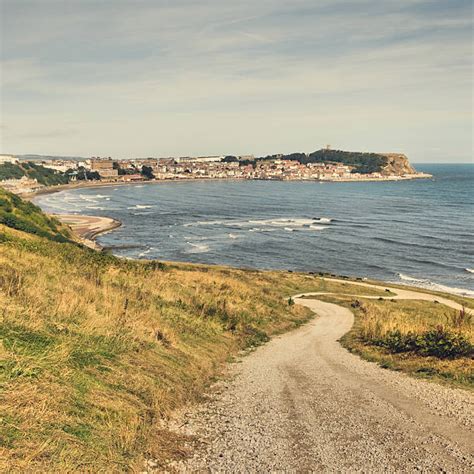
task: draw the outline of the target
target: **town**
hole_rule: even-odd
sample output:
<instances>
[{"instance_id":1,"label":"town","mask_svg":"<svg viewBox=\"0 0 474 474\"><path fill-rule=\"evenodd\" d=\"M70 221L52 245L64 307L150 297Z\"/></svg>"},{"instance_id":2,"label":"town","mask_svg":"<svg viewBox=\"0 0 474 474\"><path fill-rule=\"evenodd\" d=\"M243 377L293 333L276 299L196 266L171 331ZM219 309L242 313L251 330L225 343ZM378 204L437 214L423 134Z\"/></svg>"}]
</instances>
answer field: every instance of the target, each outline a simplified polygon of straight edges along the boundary
<instances>
[{"instance_id":1,"label":"town","mask_svg":"<svg viewBox=\"0 0 474 474\"><path fill-rule=\"evenodd\" d=\"M287 155L275 155L270 158L256 159L253 155L233 156L212 156L169 158L156 158L114 159L110 157L94 157L86 159L40 159L33 162L21 160L17 157L8 155L0 155L0 168L10 169L11 173L0 173L0 185L6 189L18 194L25 194L39 191L43 188L59 184L80 183L129 183L147 181L211 179L258 180L292 180L337 181L341 182L356 181L398 180L428 177L419 173L387 173L382 170L362 173L354 166L342 163L323 162L303 163L294 159L286 159ZM55 175L53 182L39 178L38 173L41 169ZM25 163L35 167L34 172L24 171Z\"/></svg>"}]
</instances>

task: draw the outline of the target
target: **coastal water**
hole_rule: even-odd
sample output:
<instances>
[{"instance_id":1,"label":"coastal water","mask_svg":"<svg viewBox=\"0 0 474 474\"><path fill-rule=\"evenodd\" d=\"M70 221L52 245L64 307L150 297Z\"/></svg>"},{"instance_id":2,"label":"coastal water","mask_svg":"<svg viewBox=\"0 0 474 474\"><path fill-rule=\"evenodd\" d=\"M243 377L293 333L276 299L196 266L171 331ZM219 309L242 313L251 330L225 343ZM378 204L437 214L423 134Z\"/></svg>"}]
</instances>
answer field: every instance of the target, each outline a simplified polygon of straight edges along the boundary
<instances>
[{"instance_id":1,"label":"coastal water","mask_svg":"<svg viewBox=\"0 0 474 474\"><path fill-rule=\"evenodd\" d=\"M123 226L99 237L98 241L118 255L127 257L221 264L244 267L317 271L403 282L438 289L455 288L458 292L474 295L474 164L461 165L418 165L417 169L433 174L433 179L396 182L327 183L309 182L247 181L210 181L174 182L76 189L38 197L35 202L48 212L110 216L121 221Z\"/></svg>"}]
</instances>

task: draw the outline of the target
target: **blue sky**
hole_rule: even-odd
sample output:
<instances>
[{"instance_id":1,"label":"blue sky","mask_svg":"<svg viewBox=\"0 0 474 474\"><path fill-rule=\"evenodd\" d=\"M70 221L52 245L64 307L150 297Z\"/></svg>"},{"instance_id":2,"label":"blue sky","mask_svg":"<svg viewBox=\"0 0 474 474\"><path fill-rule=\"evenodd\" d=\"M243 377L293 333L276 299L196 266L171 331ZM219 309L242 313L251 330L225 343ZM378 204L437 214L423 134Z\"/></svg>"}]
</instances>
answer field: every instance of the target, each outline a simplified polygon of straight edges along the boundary
<instances>
[{"instance_id":1,"label":"blue sky","mask_svg":"<svg viewBox=\"0 0 474 474\"><path fill-rule=\"evenodd\" d=\"M258 0L155 1L87 0L54 1L1 0L1 148L3 153L35 153L83 156L104 155L117 157L222 154L263 154L298 151L313 151L323 146L360 151L405 152L415 162L472 162L472 1L419 1Z\"/></svg>"}]
</instances>

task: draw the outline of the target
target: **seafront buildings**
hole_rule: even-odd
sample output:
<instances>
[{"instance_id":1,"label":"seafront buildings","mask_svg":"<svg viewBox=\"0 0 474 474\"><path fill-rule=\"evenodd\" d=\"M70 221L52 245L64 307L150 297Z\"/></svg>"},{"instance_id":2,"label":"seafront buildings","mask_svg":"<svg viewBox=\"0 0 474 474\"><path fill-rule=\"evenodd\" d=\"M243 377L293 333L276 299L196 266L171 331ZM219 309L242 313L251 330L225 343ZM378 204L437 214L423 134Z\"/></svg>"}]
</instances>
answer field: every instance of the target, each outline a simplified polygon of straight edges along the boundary
<instances>
[{"instance_id":1,"label":"seafront buildings","mask_svg":"<svg viewBox=\"0 0 474 474\"><path fill-rule=\"evenodd\" d=\"M362 174L355 171L354 167L339 163L312 163L304 164L297 161L280 158L255 160L253 155L239 157L231 156L183 157L177 158L140 158L116 160L110 157L105 158L95 157L83 160L51 159L35 162L46 168L67 175L69 182L84 181L111 183L168 180L217 179L252 180L279 180L283 181L298 180L331 181L370 181L410 179L428 176L420 174L385 174L378 172ZM43 185L34 180L23 177L0 181L0 185L14 192L22 194L39 190ZM22 162L13 157L5 156L2 163L17 164Z\"/></svg>"}]
</instances>

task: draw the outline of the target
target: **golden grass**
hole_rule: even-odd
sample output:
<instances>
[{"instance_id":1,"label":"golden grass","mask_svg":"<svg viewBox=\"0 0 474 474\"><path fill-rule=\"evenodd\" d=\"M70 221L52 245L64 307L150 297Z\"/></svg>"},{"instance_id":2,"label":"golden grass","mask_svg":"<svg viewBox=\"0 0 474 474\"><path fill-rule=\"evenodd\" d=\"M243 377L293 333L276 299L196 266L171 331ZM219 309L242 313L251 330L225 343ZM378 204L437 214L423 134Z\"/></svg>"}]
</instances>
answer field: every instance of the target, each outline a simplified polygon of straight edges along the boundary
<instances>
[{"instance_id":1,"label":"golden grass","mask_svg":"<svg viewBox=\"0 0 474 474\"><path fill-rule=\"evenodd\" d=\"M407 300L379 300L363 301L361 306L357 308L352 307L353 298L332 296L323 298L327 301L344 305L352 310L355 315L355 323L351 331L342 338L343 345L352 351L372 361L378 362L381 366L397 370L402 370L413 375L462 386L469 388L474 388L474 360L469 356L464 356L453 358L442 358L431 356L424 356L411 352L394 353L377 343L392 333L396 331L403 335L409 334L422 335L429 331L440 329L455 334L459 334L474 345L474 319L467 314L464 319L459 319L459 311L452 309L440 304L425 301Z\"/></svg>"},{"instance_id":2,"label":"golden grass","mask_svg":"<svg viewBox=\"0 0 474 474\"><path fill-rule=\"evenodd\" d=\"M162 428L162 422L174 409L199 398L205 388L221 371L224 364L242 348L263 343L271 335L297 327L312 316L306 308L287 304L289 295L302 291L318 291L327 284L315 277L284 272L259 272L198 265L149 263L123 260L66 243L57 243L17 231L1 227L0 264L0 470L67 471L106 471L140 469L143 458L148 456L163 460L167 457L181 455L180 442Z\"/></svg>"},{"instance_id":3,"label":"golden grass","mask_svg":"<svg viewBox=\"0 0 474 474\"><path fill-rule=\"evenodd\" d=\"M165 429L163 422L176 408L199 399L206 388L222 371L224 364L244 348L265 342L270 336L298 327L312 316L310 310L287 302L291 295L304 292L325 292L376 295L381 291L337 282L311 275L283 272L265 272L198 265L123 260L69 243L59 243L0 226L0 471L68 472L73 471L110 472L142 469L144 458L151 457L163 462L168 458L184 455L181 440ZM396 303L401 313L393 314L382 309L395 303L374 301L386 325L390 319L401 324L420 313L419 325L423 324L428 303ZM356 342L353 347L373 351L372 347ZM359 319L352 335L361 330ZM347 304L354 298L342 297Z\"/></svg>"}]
</instances>

